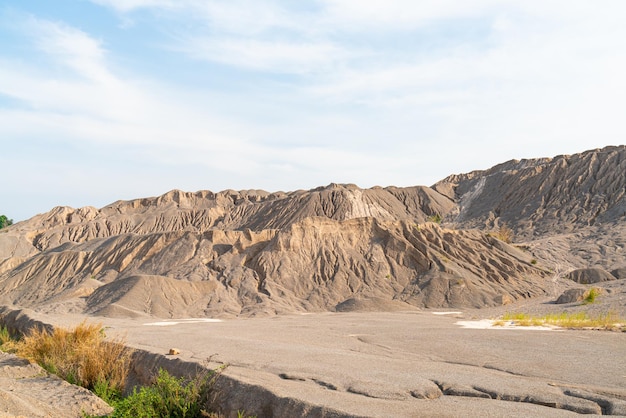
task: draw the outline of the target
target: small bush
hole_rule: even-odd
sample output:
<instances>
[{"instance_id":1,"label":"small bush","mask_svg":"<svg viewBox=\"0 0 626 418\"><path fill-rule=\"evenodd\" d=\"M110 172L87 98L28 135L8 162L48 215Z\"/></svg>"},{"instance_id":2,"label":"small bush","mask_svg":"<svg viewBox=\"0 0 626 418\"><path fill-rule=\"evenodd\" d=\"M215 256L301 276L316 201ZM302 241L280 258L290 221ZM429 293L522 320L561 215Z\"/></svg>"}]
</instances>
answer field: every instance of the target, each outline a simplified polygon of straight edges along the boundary
<instances>
[{"instance_id":1,"label":"small bush","mask_svg":"<svg viewBox=\"0 0 626 418\"><path fill-rule=\"evenodd\" d=\"M93 391L107 401L120 397L129 371L132 351L126 347L122 341L106 341L101 325L90 325L83 322L72 330L57 328L51 333L45 330L34 329L17 344L16 354L39 364L50 373L56 374L71 383L79 385Z\"/></svg>"},{"instance_id":2,"label":"small bush","mask_svg":"<svg viewBox=\"0 0 626 418\"><path fill-rule=\"evenodd\" d=\"M433 223L441 224L443 220L442 216L441 215L437 213L438 214L431 215L428 219L429 222L435 222Z\"/></svg>"},{"instance_id":3,"label":"small bush","mask_svg":"<svg viewBox=\"0 0 626 418\"><path fill-rule=\"evenodd\" d=\"M591 304L595 302L601 291L597 288L591 288L590 290L586 292L583 300L583 304Z\"/></svg>"},{"instance_id":4,"label":"small bush","mask_svg":"<svg viewBox=\"0 0 626 418\"><path fill-rule=\"evenodd\" d=\"M10 226L13 224L13 220L8 218L4 215L0 215L0 229Z\"/></svg>"}]
</instances>

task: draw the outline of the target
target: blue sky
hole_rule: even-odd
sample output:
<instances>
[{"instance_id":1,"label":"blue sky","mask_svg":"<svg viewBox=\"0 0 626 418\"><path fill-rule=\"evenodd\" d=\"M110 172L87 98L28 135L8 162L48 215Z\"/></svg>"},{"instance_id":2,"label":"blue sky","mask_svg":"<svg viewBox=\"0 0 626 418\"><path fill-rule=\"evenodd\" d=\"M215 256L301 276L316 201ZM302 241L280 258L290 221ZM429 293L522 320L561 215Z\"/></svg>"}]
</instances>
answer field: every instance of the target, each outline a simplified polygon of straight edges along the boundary
<instances>
[{"instance_id":1,"label":"blue sky","mask_svg":"<svg viewBox=\"0 0 626 418\"><path fill-rule=\"evenodd\" d=\"M3 181L0 213L20 221L59 205L100 207L117 200L159 195L173 189L185 190L264 189L269 191L307 189L334 182L355 183L361 187L429 185L450 174L486 168L506 160L552 156L626 143L626 1L388 0L220 0L6 0L0 4L0 168Z\"/></svg>"}]
</instances>

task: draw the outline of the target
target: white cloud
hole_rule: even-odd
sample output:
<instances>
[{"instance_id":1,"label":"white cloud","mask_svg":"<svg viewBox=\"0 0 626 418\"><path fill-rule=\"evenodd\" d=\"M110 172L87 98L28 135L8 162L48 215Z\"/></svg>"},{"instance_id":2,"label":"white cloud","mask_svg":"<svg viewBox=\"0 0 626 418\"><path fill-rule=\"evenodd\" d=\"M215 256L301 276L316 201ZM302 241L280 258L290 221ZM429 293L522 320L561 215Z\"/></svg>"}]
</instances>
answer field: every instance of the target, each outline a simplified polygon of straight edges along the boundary
<instances>
[{"instance_id":1,"label":"white cloud","mask_svg":"<svg viewBox=\"0 0 626 418\"><path fill-rule=\"evenodd\" d=\"M453 19L484 16L485 12L491 9L503 7L504 4L515 3L498 0L478 0L468 1L446 0L423 0L419 1L407 0L321 0L325 13L325 20L330 24L334 24L346 29L359 30L375 28L387 30L405 30L429 24L441 19Z\"/></svg>"},{"instance_id":2,"label":"white cloud","mask_svg":"<svg viewBox=\"0 0 626 418\"><path fill-rule=\"evenodd\" d=\"M38 47L45 53L56 58L85 78L100 82L110 82L113 78L104 64L104 58L105 52L100 42L94 39L82 31L60 23L42 20L31 17L23 27L34 39Z\"/></svg>"},{"instance_id":3,"label":"white cloud","mask_svg":"<svg viewBox=\"0 0 626 418\"><path fill-rule=\"evenodd\" d=\"M182 0L178 1L176 0L90 0L94 3L113 8L118 11L123 13L132 11L143 8L157 8L174 9L180 4L185 2Z\"/></svg>"},{"instance_id":4,"label":"white cloud","mask_svg":"<svg viewBox=\"0 0 626 418\"><path fill-rule=\"evenodd\" d=\"M3 132L14 138L49 138L50 142L57 140L80 143L109 144L117 146L150 145L150 151L145 153L164 161L170 161L175 150L195 150L197 154L211 150L216 153L226 154L221 144L228 144L228 150L236 151L234 145L244 142L235 138L242 132L234 125L210 112L209 101L190 96L158 83L117 76L110 68L107 53L101 43L84 32L64 24L29 17L17 26L47 58L45 67L30 65L22 60L0 57L0 94L11 98L20 103L19 109L0 109L0 118L3 122ZM247 148L238 144L237 148Z\"/></svg>"},{"instance_id":5,"label":"white cloud","mask_svg":"<svg viewBox=\"0 0 626 418\"><path fill-rule=\"evenodd\" d=\"M283 74L306 74L332 70L336 63L344 59L349 54L337 46L329 43L295 43L280 41L262 41L251 39L228 39L196 38L184 43L184 51L194 58L221 63L250 70L261 71Z\"/></svg>"},{"instance_id":6,"label":"white cloud","mask_svg":"<svg viewBox=\"0 0 626 418\"><path fill-rule=\"evenodd\" d=\"M213 33L222 32L228 34L236 34L242 36L250 36L262 34L269 31L286 30L292 33L300 33L307 30L301 17L274 1L250 1L244 0L214 1L191 1L184 2L184 7L195 14L196 19L206 20L208 29Z\"/></svg>"}]
</instances>

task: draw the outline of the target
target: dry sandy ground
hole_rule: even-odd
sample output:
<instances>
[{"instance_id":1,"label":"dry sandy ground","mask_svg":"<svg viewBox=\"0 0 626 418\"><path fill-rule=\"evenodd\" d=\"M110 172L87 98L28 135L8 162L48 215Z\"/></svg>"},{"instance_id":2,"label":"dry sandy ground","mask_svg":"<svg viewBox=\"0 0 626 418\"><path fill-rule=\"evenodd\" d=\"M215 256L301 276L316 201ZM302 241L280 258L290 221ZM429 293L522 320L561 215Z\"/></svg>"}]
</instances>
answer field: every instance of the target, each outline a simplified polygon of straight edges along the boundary
<instances>
[{"instance_id":1,"label":"dry sandy ground","mask_svg":"<svg viewBox=\"0 0 626 418\"><path fill-rule=\"evenodd\" d=\"M223 395L221 405L227 411L243 410L260 417L311 416L365 416L369 417L470 416L572 416L578 413L626 415L626 332L483 328L467 326L481 324L481 311L449 313L438 311L386 313L326 313L237 320L212 321L205 319L166 320L148 317L130 319L90 318L105 325L109 336L125 336L128 344L142 351L142 359L136 371L144 377L164 366L174 373L187 373L211 357L214 365L224 363L229 365L219 383ZM55 316L31 315L45 322L61 325L74 325L84 320L83 316ZM167 356L169 348L181 350L178 356Z\"/></svg>"}]
</instances>

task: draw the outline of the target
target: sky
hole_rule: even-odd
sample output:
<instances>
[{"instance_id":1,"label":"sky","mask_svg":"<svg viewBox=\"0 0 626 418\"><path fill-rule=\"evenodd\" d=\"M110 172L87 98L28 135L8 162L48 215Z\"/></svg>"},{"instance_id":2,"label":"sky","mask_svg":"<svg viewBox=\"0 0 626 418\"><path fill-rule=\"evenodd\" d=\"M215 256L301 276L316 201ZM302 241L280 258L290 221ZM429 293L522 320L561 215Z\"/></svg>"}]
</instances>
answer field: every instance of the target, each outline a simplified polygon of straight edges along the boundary
<instances>
[{"instance_id":1,"label":"sky","mask_svg":"<svg viewBox=\"0 0 626 418\"><path fill-rule=\"evenodd\" d=\"M104 206L115 201L159 195L176 188L184 191L261 189L274 192L308 189L333 183L354 183L361 187L430 185L449 175L487 168L510 159L549 157L626 143L626 2L621 0L596 2L573 0L162 0L3 0L0 4L0 162L0 212L17 222L59 206Z\"/></svg>"}]
</instances>

